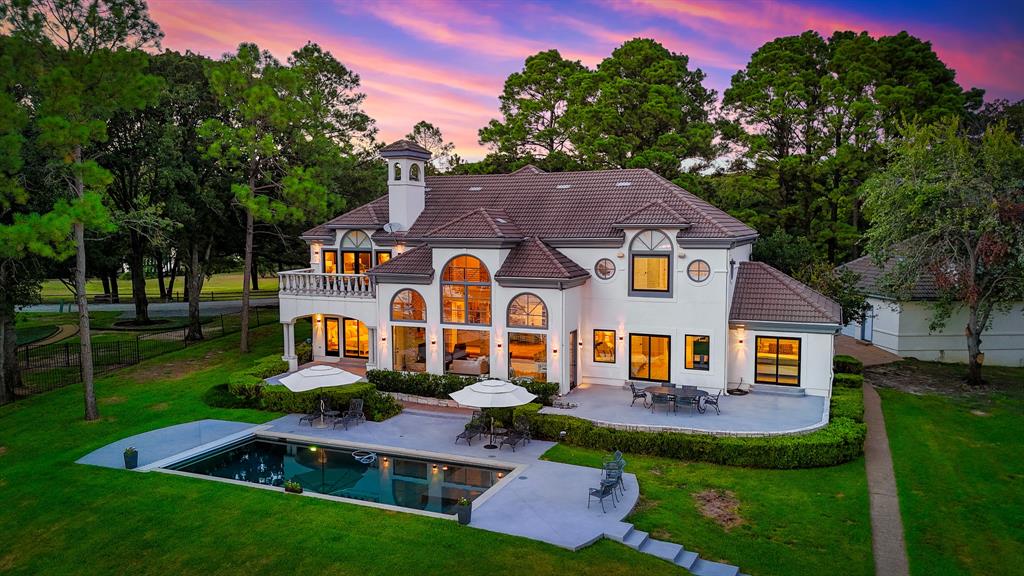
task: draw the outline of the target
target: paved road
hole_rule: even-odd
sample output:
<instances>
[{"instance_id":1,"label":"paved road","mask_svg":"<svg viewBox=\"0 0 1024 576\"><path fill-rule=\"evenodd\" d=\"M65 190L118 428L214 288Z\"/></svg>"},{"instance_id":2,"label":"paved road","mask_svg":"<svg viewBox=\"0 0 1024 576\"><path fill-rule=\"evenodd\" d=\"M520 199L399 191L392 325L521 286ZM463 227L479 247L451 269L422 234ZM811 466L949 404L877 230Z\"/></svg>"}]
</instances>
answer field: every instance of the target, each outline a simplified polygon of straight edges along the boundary
<instances>
[{"instance_id":1,"label":"paved road","mask_svg":"<svg viewBox=\"0 0 1024 576\"><path fill-rule=\"evenodd\" d=\"M203 301L200 305L201 314L207 315L235 313L241 311L241 300L226 300L224 301ZM150 303L149 308L150 317L186 316L188 309L188 302L174 302L170 303ZM121 311L123 317L134 317L134 306L131 302L120 304L89 304L90 311ZM60 311L60 304L42 304L23 308L22 312L43 312L54 313ZM262 298L250 300L250 306L276 306L278 302L277 298ZM73 303L64 305L64 312L75 311Z\"/></svg>"}]
</instances>

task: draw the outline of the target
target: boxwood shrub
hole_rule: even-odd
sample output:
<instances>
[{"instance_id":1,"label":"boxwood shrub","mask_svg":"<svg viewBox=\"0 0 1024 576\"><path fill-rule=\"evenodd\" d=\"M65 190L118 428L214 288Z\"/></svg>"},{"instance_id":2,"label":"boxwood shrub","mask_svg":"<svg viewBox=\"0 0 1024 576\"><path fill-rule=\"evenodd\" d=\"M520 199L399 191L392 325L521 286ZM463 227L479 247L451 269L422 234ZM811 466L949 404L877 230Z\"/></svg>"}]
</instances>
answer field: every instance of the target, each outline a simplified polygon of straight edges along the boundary
<instances>
[{"instance_id":1,"label":"boxwood shrub","mask_svg":"<svg viewBox=\"0 0 1024 576\"><path fill-rule=\"evenodd\" d=\"M669 432L648 432L619 430L597 426L586 420L570 416L539 414L540 405L535 403L516 409L516 416L523 415L530 419L532 437L541 439L559 441L572 445L608 451L620 450L624 452L720 464L758 468L787 469L833 466L853 460L862 454L866 428L864 424L844 416L834 416L824 428L802 435L759 437L735 437ZM560 431L566 431L565 439L560 440Z\"/></svg>"},{"instance_id":2,"label":"boxwood shrub","mask_svg":"<svg viewBox=\"0 0 1024 576\"><path fill-rule=\"evenodd\" d=\"M835 373L833 383L835 389L836 387L843 388L862 388L864 379L861 374Z\"/></svg>"},{"instance_id":3,"label":"boxwood shrub","mask_svg":"<svg viewBox=\"0 0 1024 576\"><path fill-rule=\"evenodd\" d=\"M382 391L408 394L443 399L448 399L450 394L480 380L482 378L469 376L461 376L452 374L440 375L425 373L417 373L388 370L369 370L367 374L367 380ZM551 382L537 381L521 384L528 390L537 396L537 400L545 405L550 405L552 397L558 393L559 384Z\"/></svg>"},{"instance_id":4,"label":"boxwood shrub","mask_svg":"<svg viewBox=\"0 0 1024 576\"><path fill-rule=\"evenodd\" d=\"M862 374L863 370L863 363L855 357L847 355L836 355L834 358L834 370L836 373L855 374Z\"/></svg>"},{"instance_id":5,"label":"boxwood shrub","mask_svg":"<svg viewBox=\"0 0 1024 576\"><path fill-rule=\"evenodd\" d=\"M280 385L267 385L264 379L287 371L288 365L275 354L258 360L251 366L231 373L228 378L228 392L246 406L275 412L296 413L308 413L314 409L317 399L322 395L330 400L334 406L341 408L347 407L351 399L358 397L364 399L364 412L369 420L378 421L385 420L401 412L401 405L394 399L386 394L382 394L371 384L367 382L357 383L341 387L295 393Z\"/></svg>"},{"instance_id":6,"label":"boxwood shrub","mask_svg":"<svg viewBox=\"0 0 1024 576\"><path fill-rule=\"evenodd\" d=\"M859 388L834 388L830 404L830 410L831 418L837 418L841 417L848 418L857 422L863 422L864 407L863 402L863 390Z\"/></svg>"}]
</instances>

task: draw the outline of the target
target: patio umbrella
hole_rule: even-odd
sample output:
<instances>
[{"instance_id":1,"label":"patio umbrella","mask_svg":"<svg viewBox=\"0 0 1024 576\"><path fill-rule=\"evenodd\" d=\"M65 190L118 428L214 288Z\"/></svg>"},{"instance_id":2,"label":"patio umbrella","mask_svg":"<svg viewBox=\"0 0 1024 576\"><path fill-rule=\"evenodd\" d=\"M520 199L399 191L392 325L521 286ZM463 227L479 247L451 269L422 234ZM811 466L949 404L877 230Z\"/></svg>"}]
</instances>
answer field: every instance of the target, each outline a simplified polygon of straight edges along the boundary
<instances>
[{"instance_id":1,"label":"patio umbrella","mask_svg":"<svg viewBox=\"0 0 1024 576\"><path fill-rule=\"evenodd\" d=\"M322 390L324 388L348 385L363 380L360 376L330 365L315 365L291 374L280 379L280 383L293 392L304 392L316 389ZM319 401L321 414L325 411L322 395ZM321 425L324 420L321 416Z\"/></svg>"},{"instance_id":2,"label":"patio umbrella","mask_svg":"<svg viewBox=\"0 0 1024 576\"><path fill-rule=\"evenodd\" d=\"M448 395L461 405L477 408L504 408L525 405L537 397L523 387L505 381L492 379L477 382ZM491 423L491 444L485 445L488 450L498 447L493 444L493 417Z\"/></svg>"}]
</instances>

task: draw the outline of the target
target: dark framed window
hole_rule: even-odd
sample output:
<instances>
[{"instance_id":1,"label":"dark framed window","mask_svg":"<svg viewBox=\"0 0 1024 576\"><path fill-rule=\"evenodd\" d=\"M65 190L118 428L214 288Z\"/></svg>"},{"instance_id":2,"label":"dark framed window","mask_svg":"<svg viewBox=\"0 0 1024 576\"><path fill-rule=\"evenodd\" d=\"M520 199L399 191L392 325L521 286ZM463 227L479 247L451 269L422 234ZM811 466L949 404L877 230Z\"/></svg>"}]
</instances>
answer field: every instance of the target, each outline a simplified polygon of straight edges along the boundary
<instances>
[{"instance_id":1,"label":"dark framed window","mask_svg":"<svg viewBox=\"0 0 1024 576\"><path fill-rule=\"evenodd\" d=\"M427 360L426 351L426 329L422 327L408 326L392 326L392 342L393 370L412 372L425 372Z\"/></svg>"},{"instance_id":2,"label":"dark framed window","mask_svg":"<svg viewBox=\"0 0 1024 576\"><path fill-rule=\"evenodd\" d=\"M368 235L360 230L352 230L345 234L341 243L341 273L346 274L363 274L372 267L372 244Z\"/></svg>"},{"instance_id":3,"label":"dark framed window","mask_svg":"<svg viewBox=\"0 0 1024 576\"><path fill-rule=\"evenodd\" d=\"M547 355L547 333L532 333L508 332L508 361L509 377L514 378L530 378L536 381L546 381L548 360Z\"/></svg>"},{"instance_id":4,"label":"dark framed window","mask_svg":"<svg viewBox=\"0 0 1024 576\"><path fill-rule=\"evenodd\" d=\"M369 358L369 339L367 326L359 320L350 318L343 318L344 345L344 356L356 358Z\"/></svg>"},{"instance_id":5,"label":"dark framed window","mask_svg":"<svg viewBox=\"0 0 1024 576\"><path fill-rule=\"evenodd\" d=\"M662 232L655 230L649 230L638 233L630 243L630 295L670 297L672 288L671 284L672 270L671 258L672 254L672 244L668 237Z\"/></svg>"},{"instance_id":6,"label":"dark framed window","mask_svg":"<svg viewBox=\"0 0 1024 576\"><path fill-rule=\"evenodd\" d=\"M710 337L698 335L686 335L685 340L685 368L693 370L704 370L706 371L710 369Z\"/></svg>"},{"instance_id":7,"label":"dark framed window","mask_svg":"<svg viewBox=\"0 0 1024 576\"><path fill-rule=\"evenodd\" d=\"M392 257L392 253L389 251L377 251L375 254L375 260L374 265L380 265L390 261Z\"/></svg>"},{"instance_id":8,"label":"dark framed window","mask_svg":"<svg viewBox=\"0 0 1024 576\"><path fill-rule=\"evenodd\" d=\"M391 307L391 320L396 321L426 321L425 299L416 291L411 289L403 289L395 294L392 300Z\"/></svg>"},{"instance_id":9,"label":"dark framed window","mask_svg":"<svg viewBox=\"0 0 1024 576\"><path fill-rule=\"evenodd\" d=\"M441 278L442 323L487 325L491 324L491 278L485 265L476 257L465 255L451 259L443 270Z\"/></svg>"},{"instance_id":10,"label":"dark framed window","mask_svg":"<svg viewBox=\"0 0 1024 576\"><path fill-rule=\"evenodd\" d=\"M542 299L532 293L524 293L513 298L508 307L507 322L508 327L520 327L544 329L548 324L548 317L546 307Z\"/></svg>"},{"instance_id":11,"label":"dark framed window","mask_svg":"<svg viewBox=\"0 0 1024 576\"><path fill-rule=\"evenodd\" d=\"M606 280L611 278L614 276L616 269L615 263L609 258L601 258L595 265L595 273L598 278Z\"/></svg>"},{"instance_id":12,"label":"dark framed window","mask_svg":"<svg viewBox=\"0 0 1024 576\"><path fill-rule=\"evenodd\" d=\"M327 250L323 250L322 255L322 272L326 274L338 274L338 251L333 249L329 249Z\"/></svg>"},{"instance_id":13,"label":"dark framed window","mask_svg":"<svg viewBox=\"0 0 1024 576\"><path fill-rule=\"evenodd\" d=\"M687 268L687 274L691 280L698 283L703 282L709 278L711 271L710 266L706 261L697 259L691 262Z\"/></svg>"},{"instance_id":14,"label":"dark framed window","mask_svg":"<svg viewBox=\"0 0 1024 576\"><path fill-rule=\"evenodd\" d=\"M790 338L757 336L756 343L755 383L761 383L798 386L800 382L800 367L802 343L800 338Z\"/></svg>"},{"instance_id":15,"label":"dark framed window","mask_svg":"<svg viewBox=\"0 0 1024 576\"><path fill-rule=\"evenodd\" d=\"M630 379L663 382L670 382L671 366L671 337L664 335L638 334L630 334Z\"/></svg>"},{"instance_id":16,"label":"dark framed window","mask_svg":"<svg viewBox=\"0 0 1024 576\"><path fill-rule=\"evenodd\" d=\"M593 361L596 363L616 363L616 332L613 330L594 330Z\"/></svg>"}]
</instances>

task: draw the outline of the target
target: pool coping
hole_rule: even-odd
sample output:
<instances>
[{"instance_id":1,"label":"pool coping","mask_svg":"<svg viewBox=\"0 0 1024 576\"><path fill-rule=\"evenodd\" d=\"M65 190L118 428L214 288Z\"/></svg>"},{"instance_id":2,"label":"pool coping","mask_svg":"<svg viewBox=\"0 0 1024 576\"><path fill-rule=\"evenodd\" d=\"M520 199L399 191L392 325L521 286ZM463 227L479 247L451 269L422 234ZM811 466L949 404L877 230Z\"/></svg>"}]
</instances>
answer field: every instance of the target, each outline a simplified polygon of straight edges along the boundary
<instances>
[{"instance_id":1,"label":"pool coping","mask_svg":"<svg viewBox=\"0 0 1024 576\"><path fill-rule=\"evenodd\" d=\"M276 492L286 493L283 487L273 486L171 469L166 467L207 452L212 451L247 438L261 438L301 442L324 447L365 449L376 452L384 452L390 455L439 460L454 463L474 464L491 468L507 468L510 472L472 501L472 509L477 509L526 470L530 464L519 464L498 460L459 456L445 453L394 447L369 443L337 441L298 434L281 432L268 434L269 425L259 425L162 459L134 470L140 472L154 471L178 476L217 481L240 486L253 487ZM307 496L324 500L346 503L446 520L457 520L457 514L448 514L313 492L304 490L299 496Z\"/></svg>"}]
</instances>

